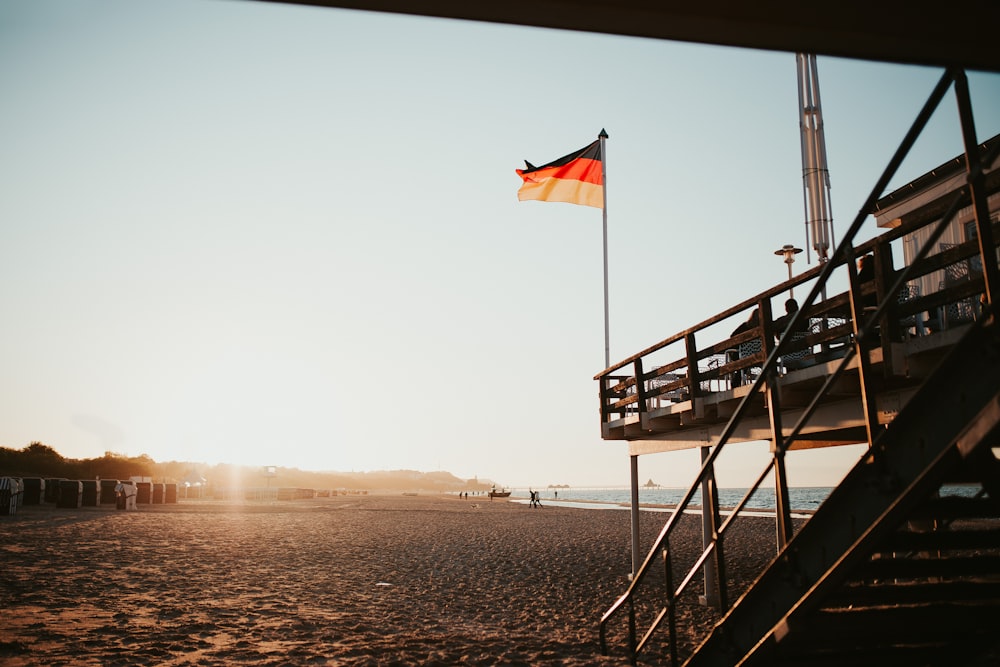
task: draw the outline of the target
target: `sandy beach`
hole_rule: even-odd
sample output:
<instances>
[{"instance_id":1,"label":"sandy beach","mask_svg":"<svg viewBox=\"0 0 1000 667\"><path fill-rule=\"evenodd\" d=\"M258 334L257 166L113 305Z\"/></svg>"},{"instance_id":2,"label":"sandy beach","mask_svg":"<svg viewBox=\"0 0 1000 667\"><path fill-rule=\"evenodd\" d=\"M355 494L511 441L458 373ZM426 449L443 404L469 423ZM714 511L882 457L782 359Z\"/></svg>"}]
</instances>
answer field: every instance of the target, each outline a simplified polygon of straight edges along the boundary
<instances>
[{"instance_id":1,"label":"sandy beach","mask_svg":"<svg viewBox=\"0 0 1000 667\"><path fill-rule=\"evenodd\" d=\"M261 503L181 500L177 505L142 505L137 513L98 508L24 507L16 516L0 518L0 665L71 665L626 665L625 617L612 628L610 657L600 655L597 624L603 611L625 590L630 562L629 512L569 508L550 503L538 510L517 502L447 496L372 495ZM738 522L727 539L728 577L738 589L753 578L774 554L773 519L749 518ZM692 596L679 605L681 654L688 653L718 618ZM685 516L674 551L688 558L701 546L700 518ZM642 543L647 548L668 515L643 512ZM655 648L640 664L665 664Z\"/></svg>"}]
</instances>

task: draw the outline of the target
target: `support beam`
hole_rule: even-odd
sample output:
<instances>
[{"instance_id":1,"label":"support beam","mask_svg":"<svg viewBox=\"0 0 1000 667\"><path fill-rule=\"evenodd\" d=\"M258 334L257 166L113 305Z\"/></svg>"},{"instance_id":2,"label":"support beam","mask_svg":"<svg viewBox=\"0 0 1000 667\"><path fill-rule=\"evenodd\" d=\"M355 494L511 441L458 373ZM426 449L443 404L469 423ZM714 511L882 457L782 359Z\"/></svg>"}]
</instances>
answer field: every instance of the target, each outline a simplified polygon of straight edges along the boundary
<instances>
[{"instance_id":1,"label":"support beam","mask_svg":"<svg viewBox=\"0 0 1000 667\"><path fill-rule=\"evenodd\" d=\"M631 577L637 573L642 562L642 553L641 546L639 542L639 493L638 456L630 456L631 504L631 534L632 562Z\"/></svg>"}]
</instances>

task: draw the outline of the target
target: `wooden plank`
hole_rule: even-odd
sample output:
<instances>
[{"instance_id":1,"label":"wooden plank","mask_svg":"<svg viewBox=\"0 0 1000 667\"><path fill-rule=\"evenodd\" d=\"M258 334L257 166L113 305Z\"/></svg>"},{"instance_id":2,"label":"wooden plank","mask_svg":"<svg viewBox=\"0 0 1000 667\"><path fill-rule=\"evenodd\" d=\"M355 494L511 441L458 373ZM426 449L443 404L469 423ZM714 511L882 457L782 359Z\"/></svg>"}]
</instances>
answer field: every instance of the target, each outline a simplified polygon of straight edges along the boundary
<instances>
[{"instance_id":1,"label":"wooden plank","mask_svg":"<svg viewBox=\"0 0 1000 667\"><path fill-rule=\"evenodd\" d=\"M857 580L877 580L881 579L892 580L915 579L935 577L940 578L976 577L1000 573L1000 555L928 557L926 557L909 557L881 558L869 561L859 568L853 578Z\"/></svg>"},{"instance_id":2,"label":"wooden plank","mask_svg":"<svg viewBox=\"0 0 1000 667\"><path fill-rule=\"evenodd\" d=\"M904 583L892 585L873 585L869 584L845 586L825 602L825 607L863 607L916 604L965 603L970 602L987 603L991 606L1000 604L1000 581L985 579L972 580Z\"/></svg>"}]
</instances>

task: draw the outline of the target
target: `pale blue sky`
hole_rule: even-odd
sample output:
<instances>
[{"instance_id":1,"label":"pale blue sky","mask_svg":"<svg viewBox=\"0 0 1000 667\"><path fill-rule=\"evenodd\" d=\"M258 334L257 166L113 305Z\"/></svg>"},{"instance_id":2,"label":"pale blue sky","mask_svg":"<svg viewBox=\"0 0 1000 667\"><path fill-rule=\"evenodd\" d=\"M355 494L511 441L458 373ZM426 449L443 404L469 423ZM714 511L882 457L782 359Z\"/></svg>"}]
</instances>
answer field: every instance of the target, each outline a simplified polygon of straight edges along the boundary
<instances>
[{"instance_id":1,"label":"pale blue sky","mask_svg":"<svg viewBox=\"0 0 1000 667\"><path fill-rule=\"evenodd\" d=\"M509 484L627 485L625 444L600 440L596 375L604 366L601 211L583 206L516 201L517 169L527 159L538 165L582 147L608 129L611 360L622 359L783 279L787 268L772 252L785 243L804 244L795 55L627 38L233 0L0 0L0 368L0 446L20 448L37 439L72 457L147 453L155 459L283 465L324 470L441 469ZM847 228L941 71L820 57L819 64L837 231ZM896 186L962 152L951 99L896 181ZM834 483L856 452L806 452L790 462L792 484ZM1000 74L971 74L981 139L1000 132ZM687 484L695 459L683 452L642 458L639 475L669 484Z\"/></svg>"}]
</instances>

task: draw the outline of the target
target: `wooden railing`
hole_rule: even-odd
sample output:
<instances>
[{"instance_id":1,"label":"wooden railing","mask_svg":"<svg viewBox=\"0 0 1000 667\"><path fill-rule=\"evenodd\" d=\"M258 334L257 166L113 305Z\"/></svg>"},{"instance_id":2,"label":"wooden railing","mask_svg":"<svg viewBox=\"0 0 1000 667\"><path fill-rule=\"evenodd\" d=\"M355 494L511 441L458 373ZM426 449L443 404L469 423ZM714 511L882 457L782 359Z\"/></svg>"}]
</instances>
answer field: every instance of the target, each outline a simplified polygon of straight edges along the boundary
<instances>
[{"instance_id":1,"label":"wooden railing","mask_svg":"<svg viewBox=\"0 0 1000 667\"><path fill-rule=\"evenodd\" d=\"M954 84L968 155L977 155L965 72L949 69L942 77L829 261L615 364L595 377L599 381L602 425L643 415L652 399L689 400L713 390L713 384L757 366L761 367L682 500L678 503L625 592L602 616L599 633L602 650L606 654L609 622L624 610L628 613L628 653L633 663L665 620L668 625L668 647L673 665L678 663L675 605L701 569L710 563L716 568L716 601L721 612L729 608L723 545L725 533L769 474L774 473L779 550L791 538L791 520L783 457L826 394L855 357L869 437L877 426L874 403L867 395L870 370L867 351L880 344L887 352L913 315L984 294L987 308L991 308L993 290L997 287L996 231L985 216L984 176L981 164L994 164L998 150L969 166L969 186L955 194L941 217L898 227L870 241L853 245L859 230L948 89ZM756 393L764 392L772 424L773 457L724 524L719 513L714 467ZM795 351L789 331L800 331L808 317L824 323L847 316L842 325L820 328L794 344L817 347L820 351L847 336L843 356L793 427L786 431L781 424L780 392L775 390L781 355ZM676 560L669 539L700 488L708 505L702 509L709 543L686 572L675 577ZM910 280L970 259L977 254L983 274L952 285L944 284L939 292L901 302L898 298ZM933 255L931 251L959 209L971 202L976 208L980 245L972 241ZM664 601L642 636L638 637L636 599L656 564L662 561L664 591L655 592ZM789 322L775 345L771 300L794 286L810 289L800 311ZM908 266L894 269L892 243L924 224L933 226L929 238ZM759 309L759 325L747 332L699 347L695 338L716 332L736 315L755 307ZM860 283L855 259L870 252L874 256L876 271L871 283ZM835 269L846 269L848 290L830 298L820 298L830 286ZM756 338L761 340L761 352L733 360L726 352Z\"/></svg>"},{"instance_id":2,"label":"wooden railing","mask_svg":"<svg viewBox=\"0 0 1000 667\"><path fill-rule=\"evenodd\" d=\"M788 290L813 286L824 267L818 266L752 297L692 327L667 338L623 360L594 376L600 383L601 416L604 423L643 412L653 399L681 402L735 386L732 380L750 368L760 368L780 331L775 331L773 299L783 300ZM860 286L856 301L886 304L875 328L880 332L878 344L886 348L910 334L905 330L924 329L923 334L966 324L981 311L986 279L981 271L968 266L981 261L978 242L974 239L920 259L898 270L893 266L893 247L906 235L941 220L924 220L895 228L853 248L853 257L873 254L877 268L875 279ZM847 290L821 301L803 306L802 311L809 324L809 334L784 343L782 354L812 352L806 363L835 357L829 351L855 335L851 314L851 291ZM734 315L743 314L755 308L761 313L760 324L752 330L699 346L698 340L724 324L732 327ZM902 289L920 277L938 272L965 274L961 280L944 280L939 290L922 296ZM744 357L728 354L752 340L764 340L763 351ZM952 208L968 206L968 193L958 194ZM961 317L948 319L946 311L960 304ZM993 239L1000 238L1000 225L993 223Z\"/></svg>"}]
</instances>

